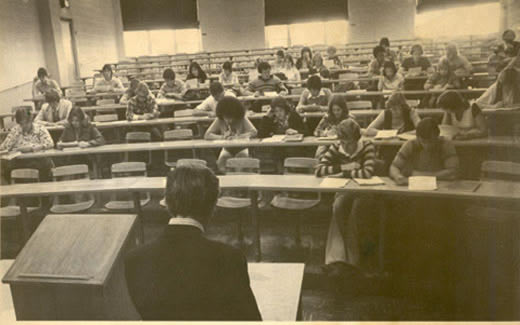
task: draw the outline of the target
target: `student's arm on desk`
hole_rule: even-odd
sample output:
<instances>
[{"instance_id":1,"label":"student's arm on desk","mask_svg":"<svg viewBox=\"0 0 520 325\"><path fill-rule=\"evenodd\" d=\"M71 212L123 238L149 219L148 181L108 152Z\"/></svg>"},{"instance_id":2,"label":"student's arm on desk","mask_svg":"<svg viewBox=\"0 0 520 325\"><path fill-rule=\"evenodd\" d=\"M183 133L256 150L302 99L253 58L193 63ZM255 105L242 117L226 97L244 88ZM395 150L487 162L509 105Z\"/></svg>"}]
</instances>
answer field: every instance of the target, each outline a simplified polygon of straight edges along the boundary
<instances>
[{"instance_id":1,"label":"student's arm on desk","mask_svg":"<svg viewBox=\"0 0 520 325\"><path fill-rule=\"evenodd\" d=\"M474 116L476 127L466 131L462 131L458 133L458 134L454 136L454 139L459 140L466 140L478 138L486 137L488 133L486 120L485 119L482 113L478 107L478 115Z\"/></svg>"},{"instance_id":2,"label":"student's arm on desk","mask_svg":"<svg viewBox=\"0 0 520 325\"><path fill-rule=\"evenodd\" d=\"M205 141L206 140L222 140L226 139L226 135L224 134L225 135L220 134L220 131L218 127L218 125L219 121L217 117L212 123L207 130L204 136Z\"/></svg>"},{"instance_id":3,"label":"student's arm on desk","mask_svg":"<svg viewBox=\"0 0 520 325\"><path fill-rule=\"evenodd\" d=\"M384 122L384 111L381 111L376 118L370 124L365 130L365 131L361 133L365 136L372 137L376 136L378 132L382 127Z\"/></svg>"}]
</instances>

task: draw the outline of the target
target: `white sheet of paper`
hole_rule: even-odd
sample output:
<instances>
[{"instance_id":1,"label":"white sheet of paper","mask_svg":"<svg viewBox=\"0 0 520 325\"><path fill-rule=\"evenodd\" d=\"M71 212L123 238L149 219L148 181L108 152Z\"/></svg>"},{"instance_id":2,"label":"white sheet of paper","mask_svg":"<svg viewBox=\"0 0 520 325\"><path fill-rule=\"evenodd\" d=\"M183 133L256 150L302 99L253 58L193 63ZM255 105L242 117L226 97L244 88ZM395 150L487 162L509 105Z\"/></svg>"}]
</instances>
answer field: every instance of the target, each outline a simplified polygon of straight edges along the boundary
<instances>
[{"instance_id":1,"label":"white sheet of paper","mask_svg":"<svg viewBox=\"0 0 520 325\"><path fill-rule=\"evenodd\" d=\"M451 125L447 125L444 124L440 125L439 126L440 132L440 136L444 137L448 139L452 139L458 132L459 131L457 127Z\"/></svg>"},{"instance_id":2,"label":"white sheet of paper","mask_svg":"<svg viewBox=\"0 0 520 325\"><path fill-rule=\"evenodd\" d=\"M276 92L272 91L266 91L268 92L264 92L264 96L269 97L276 97L278 94Z\"/></svg>"},{"instance_id":3,"label":"white sheet of paper","mask_svg":"<svg viewBox=\"0 0 520 325\"><path fill-rule=\"evenodd\" d=\"M422 191L435 190L437 189L436 177L430 176L411 176L408 180L408 189L411 190L418 190Z\"/></svg>"},{"instance_id":4,"label":"white sheet of paper","mask_svg":"<svg viewBox=\"0 0 520 325\"><path fill-rule=\"evenodd\" d=\"M179 110L174 112L174 116L177 117L193 116L194 110L192 109L187 109L183 110Z\"/></svg>"},{"instance_id":5,"label":"white sheet of paper","mask_svg":"<svg viewBox=\"0 0 520 325\"><path fill-rule=\"evenodd\" d=\"M416 135L414 134L407 133L403 133L398 135L398 138L406 141L415 139L416 137Z\"/></svg>"},{"instance_id":6,"label":"white sheet of paper","mask_svg":"<svg viewBox=\"0 0 520 325\"><path fill-rule=\"evenodd\" d=\"M262 139L262 142L282 142L284 140L285 136L286 135L273 135L272 137L268 138L266 138Z\"/></svg>"},{"instance_id":7,"label":"white sheet of paper","mask_svg":"<svg viewBox=\"0 0 520 325\"><path fill-rule=\"evenodd\" d=\"M412 75L418 75L422 72L422 68L420 67L413 67L415 68L410 68L408 71L409 74Z\"/></svg>"},{"instance_id":8,"label":"white sheet of paper","mask_svg":"<svg viewBox=\"0 0 520 325\"><path fill-rule=\"evenodd\" d=\"M335 65L334 60L324 60L323 63L324 66L328 68L334 67Z\"/></svg>"},{"instance_id":9,"label":"white sheet of paper","mask_svg":"<svg viewBox=\"0 0 520 325\"><path fill-rule=\"evenodd\" d=\"M335 136L330 136L320 137L316 138L320 141L324 141L335 140L337 139L337 136L333 135Z\"/></svg>"},{"instance_id":10,"label":"white sheet of paper","mask_svg":"<svg viewBox=\"0 0 520 325\"><path fill-rule=\"evenodd\" d=\"M379 130L376 135L375 138L376 139L385 139L392 138L397 136L398 130Z\"/></svg>"},{"instance_id":11,"label":"white sheet of paper","mask_svg":"<svg viewBox=\"0 0 520 325\"><path fill-rule=\"evenodd\" d=\"M349 180L350 179L340 178L332 178L326 177L328 178L324 178L320 184L320 187L324 187L331 188L329 187L335 188L344 187L348 184Z\"/></svg>"},{"instance_id":12,"label":"white sheet of paper","mask_svg":"<svg viewBox=\"0 0 520 325\"><path fill-rule=\"evenodd\" d=\"M379 185L384 185L385 183L381 178L377 176L373 176L373 177L366 179L358 178L354 178L354 180L357 184L362 186Z\"/></svg>"}]
</instances>

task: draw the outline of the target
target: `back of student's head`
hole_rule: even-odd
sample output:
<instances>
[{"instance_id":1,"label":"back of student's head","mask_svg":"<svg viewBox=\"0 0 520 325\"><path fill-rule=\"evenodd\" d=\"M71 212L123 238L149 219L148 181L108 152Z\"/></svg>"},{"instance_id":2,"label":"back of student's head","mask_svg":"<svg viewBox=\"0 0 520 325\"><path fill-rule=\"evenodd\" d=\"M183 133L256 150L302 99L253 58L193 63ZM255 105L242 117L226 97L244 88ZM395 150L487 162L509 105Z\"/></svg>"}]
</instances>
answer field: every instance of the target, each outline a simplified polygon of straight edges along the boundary
<instances>
[{"instance_id":1,"label":"back of student's head","mask_svg":"<svg viewBox=\"0 0 520 325\"><path fill-rule=\"evenodd\" d=\"M438 124L434 119L430 117L426 117L419 122L416 129L416 136L426 140L433 140L438 138L440 134L440 130Z\"/></svg>"},{"instance_id":2,"label":"back of student's head","mask_svg":"<svg viewBox=\"0 0 520 325\"><path fill-rule=\"evenodd\" d=\"M374 57L378 57L379 54L382 53L384 54L385 52L384 48L382 46L378 45L373 48L373 55Z\"/></svg>"},{"instance_id":3,"label":"back of student's head","mask_svg":"<svg viewBox=\"0 0 520 325\"><path fill-rule=\"evenodd\" d=\"M232 62L228 61L227 61L223 63L222 69L226 71L232 71Z\"/></svg>"},{"instance_id":4,"label":"back of student's head","mask_svg":"<svg viewBox=\"0 0 520 325\"><path fill-rule=\"evenodd\" d=\"M330 120L334 122L338 122L345 119L349 117L349 111L346 100L345 100L344 96L340 95L333 95L328 104L328 117ZM341 116L338 120L337 118L333 112L333 106L337 106L341 108L342 112Z\"/></svg>"},{"instance_id":5,"label":"back of student's head","mask_svg":"<svg viewBox=\"0 0 520 325\"><path fill-rule=\"evenodd\" d=\"M217 81L211 83L209 89L210 93L213 97L217 97L218 96L224 92L224 89L221 83Z\"/></svg>"},{"instance_id":6,"label":"back of student's head","mask_svg":"<svg viewBox=\"0 0 520 325\"><path fill-rule=\"evenodd\" d=\"M258 64L258 72L261 73L266 70L271 69L271 65L267 62L263 61Z\"/></svg>"},{"instance_id":7,"label":"back of student's head","mask_svg":"<svg viewBox=\"0 0 520 325\"><path fill-rule=\"evenodd\" d=\"M17 124L21 124L27 121L33 120L32 119L32 108L29 106L20 106L16 108L14 116L15 116L15 120Z\"/></svg>"},{"instance_id":8,"label":"back of student's head","mask_svg":"<svg viewBox=\"0 0 520 325\"><path fill-rule=\"evenodd\" d=\"M163 79L168 80L174 80L176 79L176 75L174 70L170 68L168 68L164 70L163 75Z\"/></svg>"},{"instance_id":9,"label":"back of student's head","mask_svg":"<svg viewBox=\"0 0 520 325\"><path fill-rule=\"evenodd\" d=\"M183 164L168 173L165 194L165 198L169 213L175 217L192 217L204 225L206 225L214 210L219 192L219 180L210 169L199 164Z\"/></svg>"},{"instance_id":10,"label":"back of student's head","mask_svg":"<svg viewBox=\"0 0 520 325\"><path fill-rule=\"evenodd\" d=\"M226 96L218 102L216 109L216 114L218 118L222 119L226 118L230 118L234 120L240 120L244 118L245 114L245 109L241 102L237 98L230 96Z\"/></svg>"},{"instance_id":11,"label":"back of student's head","mask_svg":"<svg viewBox=\"0 0 520 325\"><path fill-rule=\"evenodd\" d=\"M356 141L360 139L361 137L361 129L359 125L356 121L351 118L347 118L339 123L336 129L337 129L337 135L339 139L345 140Z\"/></svg>"},{"instance_id":12,"label":"back of student's head","mask_svg":"<svg viewBox=\"0 0 520 325\"><path fill-rule=\"evenodd\" d=\"M411 48L411 49L410 53L413 54L414 52L418 52L419 55L422 55L423 54L423 50L422 45L417 43L418 44L414 44Z\"/></svg>"},{"instance_id":13,"label":"back of student's head","mask_svg":"<svg viewBox=\"0 0 520 325\"><path fill-rule=\"evenodd\" d=\"M454 90L447 90L442 93L439 97L437 101L437 107L447 110L454 111L460 108L468 108L469 104L462 96L460 93Z\"/></svg>"},{"instance_id":14,"label":"back of student's head","mask_svg":"<svg viewBox=\"0 0 520 325\"><path fill-rule=\"evenodd\" d=\"M43 77L48 77L49 76L47 70L45 68L41 67L37 70L37 77L40 79L45 78Z\"/></svg>"},{"instance_id":15,"label":"back of student's head","mask_svg":"<svg viewBox=\"0 0 520 325\"><path fill-rule=\"evenodd\" d=\"M306 88L310 89L309 90L313 89L315 90L319 90L322 88L322 84L320 76L314 75L310 77L309 77L306 83Z\"/></svg>"},{"instance_id":16,"label":"back of student's head","mask_svg":"<svg viewBox=\"0 0 520 325\"><path fill-rule=\"evenodd\" d=\"M283 109L288 115L291 111L291 106L288 101L284 98L280 96L277 96L272 100L270 105L273 109L277 107Z\"/></svg>"},{"instance_id":17,"label":"back of student's head","mask_svg":"<svg viewBox=\"0 0 520 325\"><path fill-rule=\"evenodd\" d=\"M51 88L45 92L45 101L48 103L52 103L59 102L61 97L57 89Z\"/></svg>"},{"instance_id":18,"label":"back of student's head","mask_svg":"<svg viewBox=\"0 0 520 325\"><path fill-rule=\"evenodd\" d=\"M385 47L390 47L390 42L388 38L386 37L384 37L380 39L379 45Z\"/></svg>"}]
</instances>

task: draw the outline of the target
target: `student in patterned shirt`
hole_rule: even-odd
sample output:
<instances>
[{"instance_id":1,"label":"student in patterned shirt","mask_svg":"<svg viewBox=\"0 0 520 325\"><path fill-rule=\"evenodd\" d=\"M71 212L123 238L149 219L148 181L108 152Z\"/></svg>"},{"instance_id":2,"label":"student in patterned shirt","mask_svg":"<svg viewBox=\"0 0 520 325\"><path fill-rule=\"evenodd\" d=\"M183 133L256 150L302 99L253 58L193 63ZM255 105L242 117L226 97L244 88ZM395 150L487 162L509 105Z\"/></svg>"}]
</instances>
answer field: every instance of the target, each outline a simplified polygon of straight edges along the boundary
<instances>
[{"instance_id":1,"label":"student in patterned shirt","mask_svg":"<svg viewBox=\"0 0 520 325\"><path fill-rule=\"evenodd\" d=\"M157 118L160 114L157 104L154 97L150 92L148 87L145 82L140 82L136 89L136 96L133 97L128 101L126 113L126 117L128 121L144 120L148 120ZM162 138L162 133L165 126L161 125L157 127L148 128L146 129L151 131L152 137L155 141L160 141Z\"/></svg>"},{"instance_id":2,"label":"student in patterned shirt","mask_svg":"<svg viewBox=\"0 0 520 325\"><path fill-rule=\"evenodd\" d=\"M377 206L371 196L348 193L337 193L333 205L333 215L330 224L326 248L325 266L324 271L335 278L350 272L354 276L358 271L360 257L357 227L358 220L374 212ZM354 120L349 118L341 122L336 128L339 143L333 144L321 158L316 168L316 176L321 177L329 175L338 174L346 178L369 178L373 176L375 163L375 148L372 142L361 138L361 128Z\"/></svg>"},{"instance_id":3,"label":"student in patterned shirt","mask_svg":"<svg viewBox=\"0 0 520 325\"><path fill-rule=\"evenodd\" d=\"M105 64L102 69L102 74L103 78L96 81L94 87L94 91L99 92L124 92L124 86L119 78L113 76L113 72L112 68L110 64Z\"/></svg>"},{"instance_id":4,"label":"student in patterned shirt","mask_svg":"<svg viewBox=\"0 0 520 325\"><path fill-rule=\"evenodd\" d=\"M187 90L186 86L184 82L176 79L176 75L173 69L169 68L164 70L163 75L164 82L159 91L157 98L172 98L182 100L184 95Z\"/></svg>"},{"instance_id":5,"label":"student in patterned shirt","mask_svg":"<svg viewBox=\"0 0 520 325\"><path fill-rule=\"evenodd\" d=\"M0 146L0 150L26 152L36 152L53 148L54 143L48 131L42 126L33 122L30 107L19 107L15 113L15 120L17 124L11 129L6 138ZM50 171L53 166L52 160L48 158L32 158L30 159L16 159L2 162L2 179L10 181L10 171L19 168L29 168L38 169L40 173L40 180L45 181L50 181Z\"/></svg>"}]
</instances>

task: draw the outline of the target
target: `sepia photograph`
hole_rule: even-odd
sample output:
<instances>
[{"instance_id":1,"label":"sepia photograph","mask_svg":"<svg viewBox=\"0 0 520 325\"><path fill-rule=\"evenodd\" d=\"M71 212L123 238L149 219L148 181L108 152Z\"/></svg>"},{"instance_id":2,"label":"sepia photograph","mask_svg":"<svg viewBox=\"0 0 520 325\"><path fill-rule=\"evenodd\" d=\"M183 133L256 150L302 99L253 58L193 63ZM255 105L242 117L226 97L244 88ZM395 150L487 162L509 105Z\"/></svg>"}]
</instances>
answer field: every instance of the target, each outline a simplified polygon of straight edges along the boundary
<instances>
[{"instance_id":1,"label":"sepia photograph","mask_svg":"<svg viewBox=\"0 0 520 325\"><path fill-rule=\"evenodd\" d=\"M51 321L285 322L477 322L520 321L520 0L0 0L0 322Z\"/></svg>"}]
</instances>

